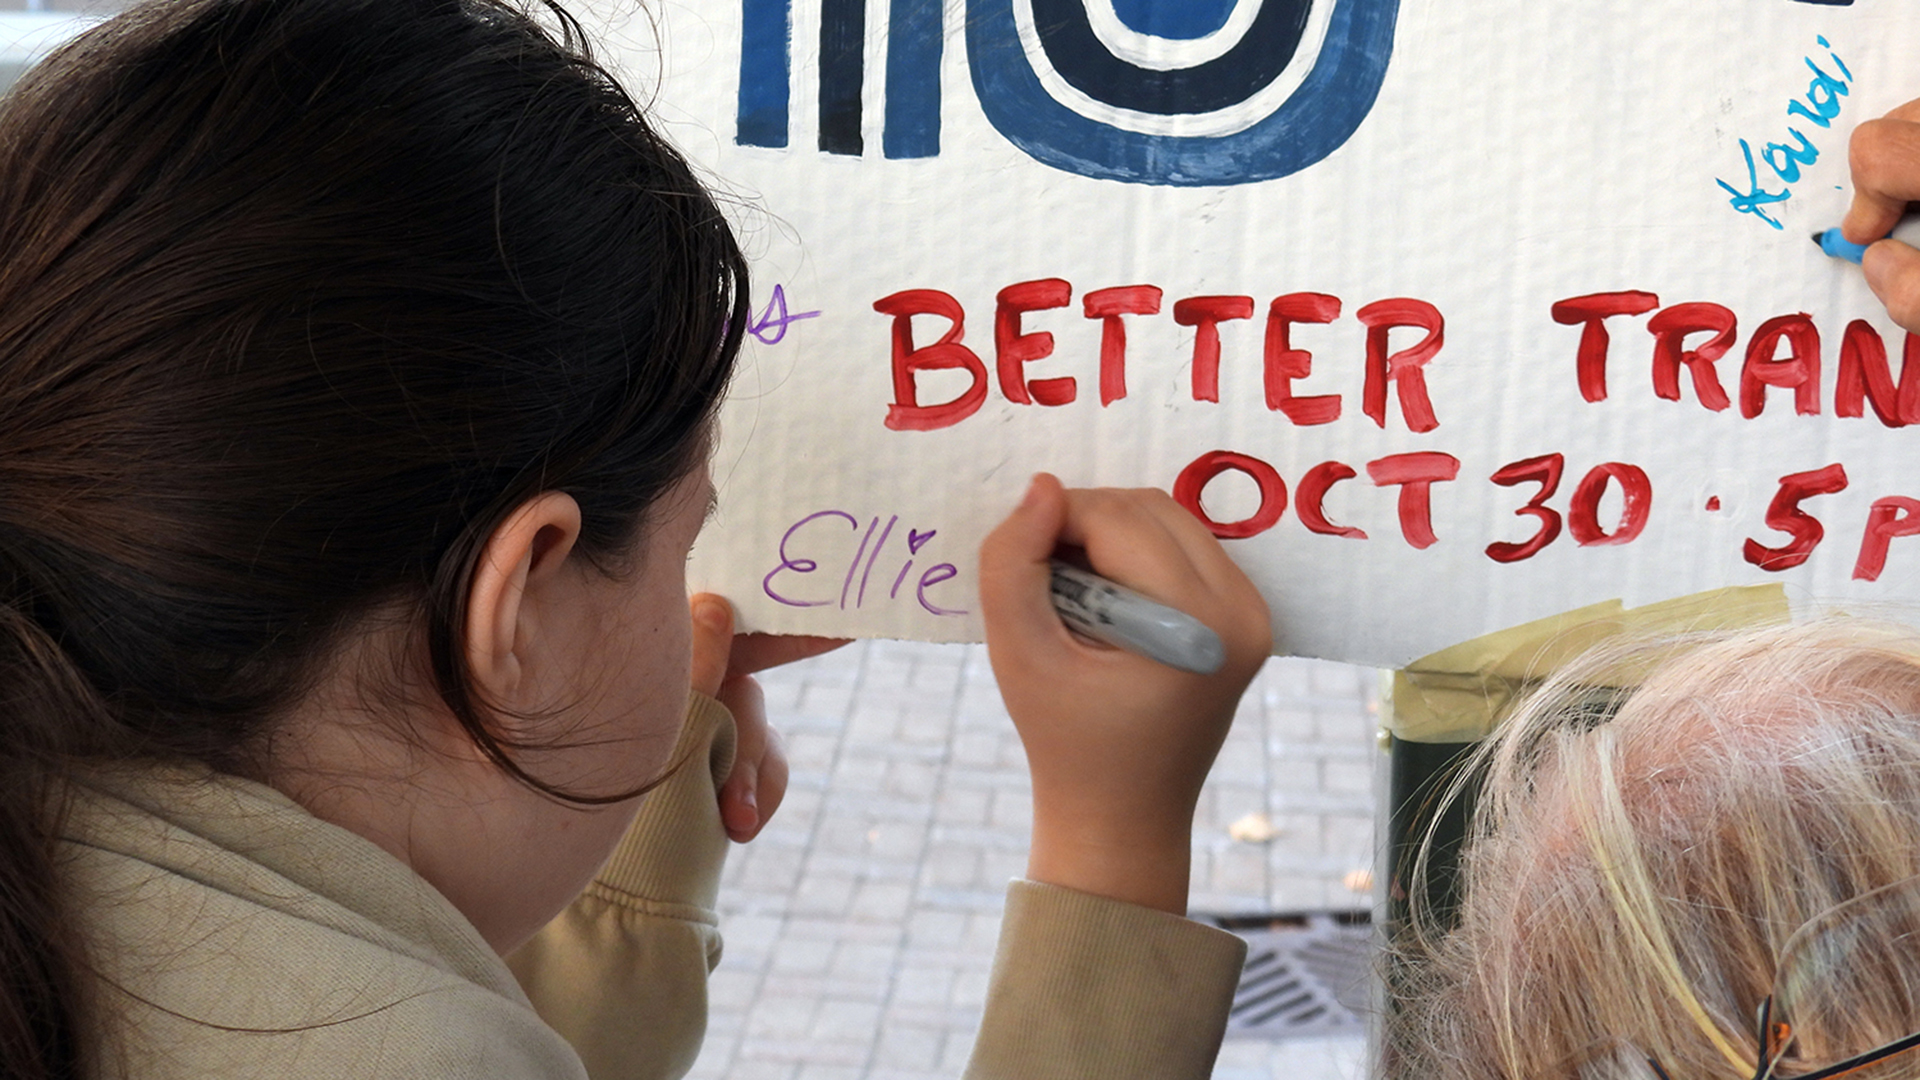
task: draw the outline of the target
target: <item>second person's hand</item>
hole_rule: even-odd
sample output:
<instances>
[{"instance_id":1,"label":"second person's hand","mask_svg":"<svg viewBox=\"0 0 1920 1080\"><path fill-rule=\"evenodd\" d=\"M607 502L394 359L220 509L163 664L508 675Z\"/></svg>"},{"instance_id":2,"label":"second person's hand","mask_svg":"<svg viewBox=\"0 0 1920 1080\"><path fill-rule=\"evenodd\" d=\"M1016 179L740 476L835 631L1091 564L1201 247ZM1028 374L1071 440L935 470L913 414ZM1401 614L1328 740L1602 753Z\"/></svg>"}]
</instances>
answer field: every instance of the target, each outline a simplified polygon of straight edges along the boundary
<instances>
[{"instance_id":1,"label":"second person's hand","mask_svg":"<svg viewBox=\"0 0 1920 1080\"><path fill-rule=\"evenodd\" d=\"M782 741L767 720L763 695L753 673L814 656L848 644L846 639L766 634L734 634L732 605L716 594L699 594L691 599L693 630L692 688L725 704L734 717L737 739L733 767L719 791L721 818L730 838L742 844L754 838L774 815L783 799L790 773Z\"/></svg>"},{"instance_id":2,"label":"second person's hand","mask_svg":"<svg viewBox=\"0 0 1920 1080\"><path fill-rule=\"evenodd\" d=\"M1910 332L1920 333L1920 251L1897 240L1883 240L1906 213L1909 203L1920 200L1920 99L1895 108L1884 117L1862 123L1852 134L1849 150L1854 195L1841 229L1850 242L1870 245L1861 261L1866 280L1896 323Z\"/></svg>"}]
</instances>

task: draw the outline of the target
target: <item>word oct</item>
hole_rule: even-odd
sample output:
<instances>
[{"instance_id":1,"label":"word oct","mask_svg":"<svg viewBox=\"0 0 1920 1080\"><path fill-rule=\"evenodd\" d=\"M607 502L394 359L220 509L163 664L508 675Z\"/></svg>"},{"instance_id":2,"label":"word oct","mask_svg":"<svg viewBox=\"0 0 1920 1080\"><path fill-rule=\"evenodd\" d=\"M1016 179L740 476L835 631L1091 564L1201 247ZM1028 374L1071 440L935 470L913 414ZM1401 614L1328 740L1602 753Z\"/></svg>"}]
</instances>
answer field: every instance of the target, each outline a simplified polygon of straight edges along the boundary
<instances>
[{"instance_id":1,"label":"word oct","mask_svg":"<svg viewBox=\"0 0 1920 1080\"><path fill-rule=\"evenodd\" d=\"M1533 496L1513 513L1537 520L1534 534L1521 542L1497 541L1486 546L1485 555L1498 563L1527 560L1560 537L1563 525L1581 547L1629 544L1645 530L1652 510L1652 485L1644 470L1622 462L1607 462L1590 469L1576 487L1565 513L1546 505L1559 489L1565 465L1564 454L1552 453L1519 460L1500 467L1488 478L1496 485L1511 487L1530 482L1539 485ZM1213 451L1200 456L1182 470L1173 484L1173 497L1221 539L1243 539L1264 533L1279 522L1289 506L1288 486L1273 465L1250 455L1228 451ZM1375 487L1397 487L1396 508L1403 540L1418 550L1440 542L1432 523L1433 485L1457 480L1462 463L1453 455L1435 451L1390 454L1365 464L1367 476ZM1324 503L1333 485L1359 476L1353 466L1328 460L1307 470L1294 490L1294 511L1310 533L1366 540L1366 531L1329 520ZM1258 509L1240 521L1221 522L1212 517L1201 503L1207 485L1229 470L1250 477L1259 491ZM1601 502L1616 485L1622 496L1621 518L1609 527L1600 521Z\"/></svg>"}]
</instances>

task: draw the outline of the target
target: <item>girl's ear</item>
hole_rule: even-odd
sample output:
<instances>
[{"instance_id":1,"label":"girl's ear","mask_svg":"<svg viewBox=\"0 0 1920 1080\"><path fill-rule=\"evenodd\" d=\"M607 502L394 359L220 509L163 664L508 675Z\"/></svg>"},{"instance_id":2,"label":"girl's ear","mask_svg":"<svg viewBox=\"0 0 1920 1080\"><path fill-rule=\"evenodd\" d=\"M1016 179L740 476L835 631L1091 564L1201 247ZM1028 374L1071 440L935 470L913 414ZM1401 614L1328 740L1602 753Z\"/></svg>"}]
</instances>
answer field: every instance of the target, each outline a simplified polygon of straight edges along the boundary
<instances>
[{"instance_id":1,"label":"girl's ear","mask_svg":"<svg viewBox=\"0 0 1920 1080\"><path fill-rule=\"evenodd\" d=\"M544 627L539 594L556 577L579 537L582 517L575 499L560 491L549 491L537 495L514 510L489 537L480 554L469 589L467 613L462 642L471 676L493 701L511 702L524 677L528 648L535 646Z\"/></svg>"}]
</instances>

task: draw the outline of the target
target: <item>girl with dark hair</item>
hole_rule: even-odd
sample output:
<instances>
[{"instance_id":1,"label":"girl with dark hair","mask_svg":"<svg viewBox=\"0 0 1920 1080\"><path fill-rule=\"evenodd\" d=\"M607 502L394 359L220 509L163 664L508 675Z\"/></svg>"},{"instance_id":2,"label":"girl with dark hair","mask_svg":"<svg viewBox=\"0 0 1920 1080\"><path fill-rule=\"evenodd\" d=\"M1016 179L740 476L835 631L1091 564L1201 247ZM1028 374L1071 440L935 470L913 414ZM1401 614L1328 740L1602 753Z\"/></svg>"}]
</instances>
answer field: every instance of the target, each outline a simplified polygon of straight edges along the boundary
<instances>
[{"instance_id":1,"label":"girl with dark hair","mask_svg":"<svg viewBox=\"0 0 1920 1080\"><path fill-rule=\"evenodd\" d=\"M733 636L724 600L685 597L683 561L713 497L706 466L712 422L746 323L747 268L721 213L557 9L522 10L502 0L167 0L134 9L69 44L0 100L0 1038L5 1077L641 1077L684 1073L704 1030L704 979L720 948L711 909L726 838L749 839L778 805L786 775L749 674L829 643ZM1035 774L1032 880L1014 882L973 1076L1199 1076L1210 1068L1241 954L1236 939L1183 919L1190 823L1199 787L1268 641L1265 606L1206 531L1158 492L1066 491L1044 475L982 550L981 590L992 655ZM1097 568L1212 624L1229 646L1221 674L1190 676L1068 636L1047 604L1046 559L1058 543L1083 548Z\"/></svg>"}]
</instances>

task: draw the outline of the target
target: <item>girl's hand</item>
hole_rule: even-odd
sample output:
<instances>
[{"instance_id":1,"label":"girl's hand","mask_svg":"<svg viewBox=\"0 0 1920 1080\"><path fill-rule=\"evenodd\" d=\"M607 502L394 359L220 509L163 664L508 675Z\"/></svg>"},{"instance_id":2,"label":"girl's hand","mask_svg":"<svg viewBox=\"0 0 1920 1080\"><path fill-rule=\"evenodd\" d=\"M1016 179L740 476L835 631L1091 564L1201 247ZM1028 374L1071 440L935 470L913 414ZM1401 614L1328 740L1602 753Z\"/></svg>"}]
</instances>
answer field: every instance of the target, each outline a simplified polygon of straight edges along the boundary
<instances>
[{"instance_id":1,"label":"girl's hand","mask_svg":"<svg viewBox=\"0 0 1920 1080\"><path fill-rule=\"evenodd\" d=\"M1920 333L1920 252L1900 241L1882 240L1905 215L1909 202L1920 200L1920 100L1895 108L1884 118L1865 122L1854 130L1850 144L1850 163L1855 192L1842 226L1844 237L1853 242L1871 244L1862 260L1867 282L1895 322L1910 332Z\"/></svg>"},{"instance_id":2,"label":"girl's hand","mask_svg":"<svg viewBox=\"0 0 1920 1080\"><path fill-rule=\"evenodd\" d=\"M980 587L990 660L1027 754L1034 787L1034 835L1028 873L1032 879L1184 914L1187 894L1192 818L1202 784L1230 726L1240 696L1271 650L1269 612L1259 594L1207 529L1162 491L1105 489L1065 491L1054 476L1038 474L1019 507L984 540L981 554ZM1228 660L1209 677L1189 673L1070 634L1050 605L1048 559L1060 545L1082 548L1095 572L1201 620L1222 637Z\"/></svg>"},{"instance_id":3,"label":"girl's hand","mask_svg":"<svg viewBox=\"0 0 1920 1080\"><path fill-rule=\"evenodd\" d=\"M843 639L763 634L734 635L731 605L715 594L699 594L691 599L693 630L692 687L723 703L733 715L737 736L734 766L718 793L722 821L731 839L742 844L754 838L775 813L784 797L789 771L782 740L766 719L763 695L752 673L821 654L848 643Z\"/></svg>"}]
</instances>

